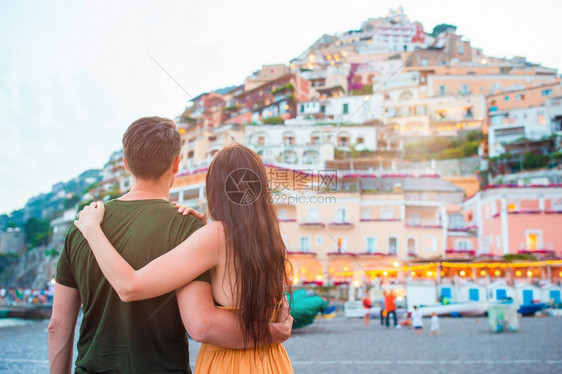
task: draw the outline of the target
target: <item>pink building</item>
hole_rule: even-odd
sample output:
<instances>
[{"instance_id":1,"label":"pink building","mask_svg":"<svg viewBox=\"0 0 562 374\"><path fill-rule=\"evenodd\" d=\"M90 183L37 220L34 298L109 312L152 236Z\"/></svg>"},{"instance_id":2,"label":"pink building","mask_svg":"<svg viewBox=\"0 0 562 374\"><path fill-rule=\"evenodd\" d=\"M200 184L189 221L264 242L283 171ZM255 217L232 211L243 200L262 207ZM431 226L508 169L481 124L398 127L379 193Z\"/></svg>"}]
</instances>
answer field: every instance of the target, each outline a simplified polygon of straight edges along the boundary
<instances>
[{"instance_id":1,"label":"pink building","mask_svg":"<svg viewBox=\"0 0 562 374\"><path fill-rule=\"evenodd\" d=\"M562 185L536 186L500 185L489 186L468 199L464 203L463 215L467 227L475 227L477 234L476 256L481 257L488 256L497 257L509 254L534 254L541 258L562 257L562 235L560 231L562 227Z\"/></svg>"}]
</instances>

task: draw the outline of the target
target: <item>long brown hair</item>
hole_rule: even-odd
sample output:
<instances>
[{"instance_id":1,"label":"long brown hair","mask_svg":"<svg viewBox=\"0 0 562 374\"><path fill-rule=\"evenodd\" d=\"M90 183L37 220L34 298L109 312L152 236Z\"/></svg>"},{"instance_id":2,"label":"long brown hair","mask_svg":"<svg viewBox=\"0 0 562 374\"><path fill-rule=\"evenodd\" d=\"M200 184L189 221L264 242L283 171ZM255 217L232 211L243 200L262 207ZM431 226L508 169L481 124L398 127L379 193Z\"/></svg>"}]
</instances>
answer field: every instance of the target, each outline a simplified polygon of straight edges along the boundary
<instances>
[{"instance_id":1,"label":"long brown hair","mask_svg":"<svg viewBox=\"0 0 562 374\"><path fill-rule=\"evenodd\" d=\"M281 235L275 210L270 201L266 169L260 157L252 150L238 143L233 143L217 153L210 166L206 178L206 186L209 216L214 220L222 222L224 228L227 260L232 262L234 270L235 284L231 285L236 298L236 304L240 309L240 322L245 332L246 343L253 339L254 348L261 344L271 342L271 336L268 324L282 299L285 286L289 288L290 284L287 272L287 251Z\"/></svg>"}]
</instances>

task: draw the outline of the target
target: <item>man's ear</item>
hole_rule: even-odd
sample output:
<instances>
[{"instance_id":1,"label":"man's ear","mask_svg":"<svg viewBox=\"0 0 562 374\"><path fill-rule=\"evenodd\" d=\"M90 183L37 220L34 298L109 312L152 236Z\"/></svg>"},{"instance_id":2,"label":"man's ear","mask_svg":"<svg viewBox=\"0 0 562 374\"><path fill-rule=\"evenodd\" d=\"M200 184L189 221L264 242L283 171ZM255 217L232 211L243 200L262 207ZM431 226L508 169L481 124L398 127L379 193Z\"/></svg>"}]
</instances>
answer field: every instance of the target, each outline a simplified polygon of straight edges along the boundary
<instances>
[{"instance_id":1,"label":"man's ear","mask_svg":"<svg viewBox=\"0 0 562 374\"><path fill-rule=\"evenodd\" d=\"M173 171L174 175L178 173L179 169L179 165L181 160L180 155L179 155L175 157L173 161Z\"/></svg>"},{"instance_id":2,"label":"man's ear","mask_svg":"<svg viewBox=\"0 0 562 374\"><path fill-rule=\"evenodd\" d=\"M131 171L129 167L128 168L128 164L125 158L123 158L123 162L125 167L127 171L131 173Z\"/></svg>"}]
</instances>

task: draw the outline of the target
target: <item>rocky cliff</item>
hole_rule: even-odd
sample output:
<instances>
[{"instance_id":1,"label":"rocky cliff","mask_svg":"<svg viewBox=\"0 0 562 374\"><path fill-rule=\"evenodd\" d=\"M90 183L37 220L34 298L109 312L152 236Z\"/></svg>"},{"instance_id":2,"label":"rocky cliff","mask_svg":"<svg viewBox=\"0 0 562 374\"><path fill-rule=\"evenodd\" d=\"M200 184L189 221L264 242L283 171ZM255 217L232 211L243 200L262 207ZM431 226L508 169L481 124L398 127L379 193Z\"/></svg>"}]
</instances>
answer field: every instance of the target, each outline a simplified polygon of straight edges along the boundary
<instances>
[{"instance_id":1,"label":"rocky cliff","mask_svg":"<svg viewBox=\"0 0 562 374\"><path fill-rule=\"evenodd\" d=\"M18 257L14 256L4 256L0 257L0 287L15 287L24 288L43 289L47 287L50 281L55 276L56 267L58 256L47 255L44 248L39 247L28 251L24 254Z\"/></svg>"}]
</instances>

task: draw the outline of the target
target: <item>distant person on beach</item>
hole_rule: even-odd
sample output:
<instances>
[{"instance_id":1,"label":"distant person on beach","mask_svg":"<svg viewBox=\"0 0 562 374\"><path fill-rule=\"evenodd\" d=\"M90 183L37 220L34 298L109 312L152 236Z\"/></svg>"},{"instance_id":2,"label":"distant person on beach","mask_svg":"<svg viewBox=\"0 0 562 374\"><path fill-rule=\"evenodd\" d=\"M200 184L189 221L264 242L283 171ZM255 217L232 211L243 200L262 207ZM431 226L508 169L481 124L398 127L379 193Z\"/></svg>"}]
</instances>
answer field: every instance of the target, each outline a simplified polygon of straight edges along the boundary
<instances>
[{"instance_id":1,"label":"distant person on beach","mask_svg":"<svg viewBox=\"0 0 562 374\"><path fill-rule=\"evenodd\" d=\"M386 314L385 311L385 305L384 300L384 298L385 300L384 293L382 294L379 300L380 312L380 325L383 326L384 322L384 318Z\"/></svg>"},{"instance_id":2,"label":"distant person on beach","mask_svg":"<svg viewBox=\"0 0 562 374\"><path fill-rule=\"evenodd\" d=\"M386 290L385 293L385 300L386 322L386 326L388 327L390 326L389 322L390 314L394 315L393 316L394 327L399 328L397 321L397 319L395 301L396 298L391 290Z\"/></svg>"},{"instance_id":3,"label":"distant person on beach","mask_svg":"<svg viewBox=\"0 0 562 374\"><path fill-rule=\"evenodd\" d=\"M369 293L369 291L367 290L364 297L362 301L364 310L364 319L363 317L364 326L367 327L369 326L369 321L371 316L371 312L372 302Z\"/></svg>"},{"instance_id":4,"label":"distant person on beach","mask_svg":"<svg viewBox=\"0 0 562 374\"><path fill-rule=\"evenodd\" d=\"M188 346L184 323L193 339L229 348L243 348L254 345L248 339L254 331L245 330L234 312L214 307L211 287L204 274L200 279L185 286L188 281L151 296L145 300L125 304L107 281L83 235L75 226L70 226L58 264L55 279L53 313L48 327L50 374L71 373L75 329L79 308L83 306L83 315L77 347L78 355L75 364L75 373L191 373ZM204 222L192 215L183 216L168 200L169 190L178 171L182 138L172 120L156 117L146 117L133 122L123 136L124 164L133 174L132 190L121 197L106 204L102 227L110 242L118 248L125 261L138 269L167 252L188 238L203 230ZM272 342L284 341L290 334L292 323L290 317L283 320L288 310L284 309L279 313L281 322L269 324ZM191 267L201 267L208 258L194 255L185 258ZM153 284L162 284L171 274L167 272Z\"/></svg>"},{"instance_id":5,"label":"distant person on beach","mask_svg":"<svg viewBox=\"0 0 562 374\"><path fill-rule=\"evenodd\" d=\"M437 337L438 336L440 335L439 328L439 318L435 312L434 311L431 315L431 320L429 336L433 336L434 333Z\"/></svg>"},{"instance_id":6,"label":"distant person on beach","mask_svg":"<svg viewBox=\"0 0 562 374\"><path fill-rule=\"evenodd\" d=\"M414 335L423 335L423 321L421 311L418 310L417 306L414 306L414 310L411 315L413 328L414 328Z\"/></svg>"},{"instance_id":7,"label":"distant person on beach","mask_svg":"<svg viewBox=\"0 0 562 374\"><path fill-rule=\"evenodd\" d=\"M223 308L237 312L240 329L245 332L246 349L228 349L218 347L216 343L202 345L199 351L194 373L208 374L215 373L237 373L289 374L293 372L289 358L283 346L272 339L268 323L279 318L280 307L285 303L284 289L290 285L287 270L287 252L280 230L274 206L270 202L266 169L261 159L255 152L240 144L234 142L217 153L208 169L206 183L209 216L213 221L208 224L170 251L136 270L123 258L117 250L143 251L147 244L141 242L112 245L103 232L109 230L104 225L104 203L93 203L81 212L75 224L82 232L89 244L104 274L119 296L126 301L150 299L180 288L197 277L207 277L215 302ZM179 307L181 313L192 308L192 300L179 297ZM203 321L185 322L189 333L191 324L199 324Z\"/></svg>"}]
</instances>

